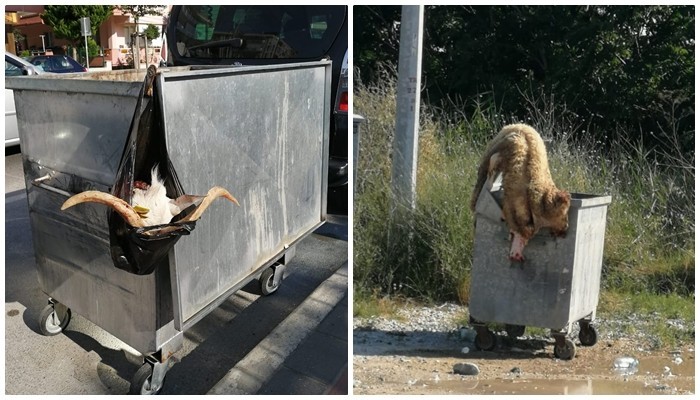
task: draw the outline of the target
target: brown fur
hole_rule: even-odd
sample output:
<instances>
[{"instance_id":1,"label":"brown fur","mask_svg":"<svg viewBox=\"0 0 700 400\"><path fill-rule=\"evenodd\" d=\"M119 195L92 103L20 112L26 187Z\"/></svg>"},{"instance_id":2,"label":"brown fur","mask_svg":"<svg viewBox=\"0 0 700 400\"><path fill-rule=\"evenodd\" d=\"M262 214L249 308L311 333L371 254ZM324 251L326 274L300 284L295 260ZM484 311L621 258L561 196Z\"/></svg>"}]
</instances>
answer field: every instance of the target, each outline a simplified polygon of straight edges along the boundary
<instances>
[{"instance_id":1,"label":"brown fur","mask_svg":"<svg viewBox=\"0 0 700 400\"><path fill-rule=\"evenodd\" d=\"M503 175L502 185L504 190L503 207L503 216L512 233L521 235L526 244L542 227L549 227L556 236L564 236L568 228L568 213L571 198L568 192L557 189L551 177L544 142L536 130L526 124L512 124L504 127L489 144L480 162L477 180L472 197L471 206L474 211L478 196L487 179L492 182L499 173Z\"/></svg>"}]
</instances>

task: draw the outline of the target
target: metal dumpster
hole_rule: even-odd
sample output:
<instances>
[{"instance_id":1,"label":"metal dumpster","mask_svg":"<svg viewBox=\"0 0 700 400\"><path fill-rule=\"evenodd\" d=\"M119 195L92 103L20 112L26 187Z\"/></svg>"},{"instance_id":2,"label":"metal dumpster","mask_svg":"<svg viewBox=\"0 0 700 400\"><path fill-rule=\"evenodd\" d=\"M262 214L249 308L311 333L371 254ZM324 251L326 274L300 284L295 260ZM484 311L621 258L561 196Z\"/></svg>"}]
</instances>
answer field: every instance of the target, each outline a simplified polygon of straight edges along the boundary
<instances>
[{"instance_id":1,"label":"metal dumpster","mask_svg":"<svg viewBox=\"0 0 700 400\"><path fill-rule=\"evenodd\" d=\"M521 336L526 326L549 328L556 342L554 352L558 358L570 359L575 356L576 346L567 336L571 331L572 323L579 322L579 335L582 345L591 346L597 341L597 333L591 323L595 317L599 294L607 209L612 197L572 193L571 207L569 213L569 228L565 238L553 238L548 229L542 229L524 248L524 263L511 262L508 257L510 246L509 229L501 219L501 201L503 193L498 182L490 190L483 188L477 201L476 210L476 221L469 306L470 322L477 329L476 346L484 350L492 350L496 344L496 337L485 324L489 322L506 324L506 331L510 337Z\"/></svg>"},{"instance_id":2,"label":"metal dumpster","mask_svg":"<svg viewBox=\"0 0 700 400\"><path fill-rule=\"evenodd\" d=\"M90 202L63 212L60 206L69 196L87 190L108 191L113 184L145 72L117 71L5 79L8 88L14 89L32 233L40 286L50 299L40 321L42 332L48 335L60 333L70 319L71 312L77 312L144 355L144 364L132 379L132 393L155 393L159 391L173 355L182 345L184 332L251 280L260 279L263 295L275 291L285 274L284 267L294 254L295 244L325 221L327 176L331 70L328 61L269 66L233 67L180 67L165 69L157 77L161 90L167 151L184 189L193 194L205 193L213 184L228 188L240 202L240 207L215 202L197 223L198 228L179 242L152 274L140 276L115 268L110 257L107 207Z\"/></svg>"}]
</instances>

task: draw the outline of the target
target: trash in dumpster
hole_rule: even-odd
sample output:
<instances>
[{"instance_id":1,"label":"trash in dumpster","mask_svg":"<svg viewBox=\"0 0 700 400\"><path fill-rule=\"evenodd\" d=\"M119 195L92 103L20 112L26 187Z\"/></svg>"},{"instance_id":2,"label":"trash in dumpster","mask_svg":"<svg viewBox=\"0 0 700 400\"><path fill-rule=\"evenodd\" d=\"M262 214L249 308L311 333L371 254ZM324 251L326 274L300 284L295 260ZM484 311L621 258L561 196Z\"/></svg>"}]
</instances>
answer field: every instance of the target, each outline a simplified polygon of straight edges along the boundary
<instances>
[{"instance_id":1,"label":"trash in dumpster","mask_svg":"<svg viewBox=\"0 0 700 400\"><path fill-rule=\"evenodd\" d=\"M84 202L94 202L106 205L113 208L108 217L109 224L111 257L116 267L140 275L152 273L157 264L179 240L180 236L189 234L195 227L195 223L215 198L222 197L238 205L238 201L224 188L217 186L212 187L206 196L186 195L170 161L164 141L165 137L160 115L161 111L158 87L153 82L158 72L152 64L148 69L137 102L128 137L111 194L93 190L81 192L71 197L62 204L61 211ZM150 185L145 179L150 173ZM159 167L167 164L167 168Z\"/></svg>"},{"instance_id":2,"label":"trash in dumpster","mask_svg":"<svg viewBox=\"0 0 700 400\"><path fill-rule=\"evenodd\" d=\"M542 227L549 227L554 236L564 237L568 228L568 213L572 197L568 192L557 188L552 180L548 165L546 149L542 139L535 129L526 124L512 124L504 127L495 138L491 140L480 162L477 181L473 193L471 203L472 212L476 209L476 203L483 186L489 180L492 184L501 174L504 188L502 215L510 230L512 242L509 257L513 261L524 262L523 251L528 242Z\"/></svg>"}]
</instances>

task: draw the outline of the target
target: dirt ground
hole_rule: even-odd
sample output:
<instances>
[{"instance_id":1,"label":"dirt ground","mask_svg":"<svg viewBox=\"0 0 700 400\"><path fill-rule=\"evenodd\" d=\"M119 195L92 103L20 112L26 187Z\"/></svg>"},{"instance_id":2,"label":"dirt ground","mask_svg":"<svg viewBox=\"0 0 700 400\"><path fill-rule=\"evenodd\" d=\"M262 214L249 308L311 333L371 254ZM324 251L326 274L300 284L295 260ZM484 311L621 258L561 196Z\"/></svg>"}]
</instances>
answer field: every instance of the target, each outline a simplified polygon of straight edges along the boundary
<instances>
[{"instance_id":1,"label":"dirt ground","mask_svg":"<svg viewBox=\"0 0 700 400\"><path fill-rule=\"evenodd\" d=\"M695 353L692 344L669 350L648 350L640 341L621 338L607 338L599 333L598 343L591 347L583 347L575 335L571 335L577 347L575 359L566 361L553 357L554 339L544 336L527 336L513 340L500 331L497 346L493 351L478 351L473 343L474 330L467 328L451 332L442 332L434 329L420 330L394 330L369 326L355 326L353 338L353 394L613 394L695 394ZM633 356L639 361L638 370L625 376L613 369L614 359L624 356ZM477 376L466 376L453 373L453 366L459 363L472 363L480 369Z\"/></svg>"}]
</instances>

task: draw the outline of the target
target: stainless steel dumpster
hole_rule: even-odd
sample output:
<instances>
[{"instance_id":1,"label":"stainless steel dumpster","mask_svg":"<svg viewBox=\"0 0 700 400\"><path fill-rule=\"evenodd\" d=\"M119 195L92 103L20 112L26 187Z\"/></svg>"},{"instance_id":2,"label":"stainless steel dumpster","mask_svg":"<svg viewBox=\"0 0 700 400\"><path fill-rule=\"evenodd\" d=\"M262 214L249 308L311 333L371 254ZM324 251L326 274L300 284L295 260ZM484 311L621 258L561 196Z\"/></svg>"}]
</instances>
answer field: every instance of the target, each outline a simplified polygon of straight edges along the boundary
<instances>
[{"instance_id":1,"label":"stainless steel dumpster","mask_svg":"<svg viewBox=\"0 0 700 400\"><path fill-rule=\"evenodd\" d=\"M90 203L62 212L61 205L70 195L87 190L108 191L113 184L145 72L117 71L15 78L6 78L7 87L14 89L32 233L40 285L49 298L49 305L41 315L41 329L47 336L61 332L70 319L71 312L77 312L144 355L144 364L132 381L132 392L153 394L160 389L174 352L183 345L183 332L253 279L260 279L263 295L275 291L285 274L284 267L294 254L295 244L325 221L330 97L330 61L284 65L216 68L180 67L165 69L157 76L161 89L167 150L182 185L188 193L205 193L212 184L229 188L239 201L240 207L214 203L198 222L198 228L179 242L153 274L140 276L115 268L110 257L106 206Z\"/></svg>"},{"instance_id":2,"label":"stainless steel dumpster","mask_svg":"<svg viewBox=\"0 0 700 400\"><path fill-rule=\"evenodd\" d=\"M470 320L477 330L476 344L479 349L490 350L496 346L496 336L486 327L487 322L506 324L506 331L510 337L522 336L526 326L550 328L556 341L554 355L565 360L573 358L576 350L575 343L566 337L571 331L572 323L579 322L579 338L583 345L594 345L597 339L595 328L590 324L595 317L599 294L607 209L612 197L573 193L569 215L569 229L565 238L553 238L548 229L542 229L524 248L524 263L511 262L508 257L510 246L509 229L501 219L501 201L503 193L498 183L490 190L483 188L476 205L476 221L469 306Z\"/></svg>"}]
</instances>

